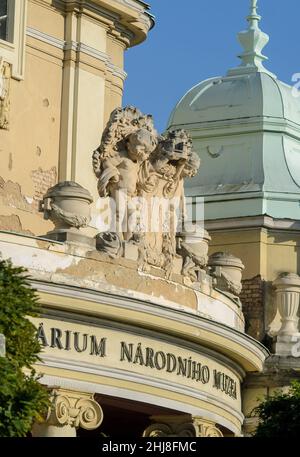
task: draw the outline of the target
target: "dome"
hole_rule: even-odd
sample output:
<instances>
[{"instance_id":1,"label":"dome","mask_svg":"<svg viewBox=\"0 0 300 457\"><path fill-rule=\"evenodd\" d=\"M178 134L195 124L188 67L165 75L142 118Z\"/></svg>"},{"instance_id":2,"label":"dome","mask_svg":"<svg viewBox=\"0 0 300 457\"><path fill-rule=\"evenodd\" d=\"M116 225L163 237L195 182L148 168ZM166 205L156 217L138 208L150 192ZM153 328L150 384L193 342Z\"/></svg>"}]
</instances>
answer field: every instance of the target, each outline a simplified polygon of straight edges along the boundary
<instances>
[{"instance_id":1,"label":"dome","mask_svg":"<svg viewBox=\"0 0 300 457\"><path fill-rule=\"evenodd\" d=\"M294 97L290 86L280 81L274 76L268 73L262 72L256 72L223 77L217 77L206 80L198 84L186 93L176 106L170 117L168 128L176 128L176 126L180 126L196 124L208 122L214 122L228 120L240 120L244 118L271 117L284 119L300 125L300 98Z\"/></svg>"},{"instance_id":2,"label":"dome","mask_svg":"<svg viewBox=\"0 0 300 457\"><path fill-rule=\"evenodd\" d=\"M248 24L248 29L239 33L238 38L244 50L239 57L242 63L235 68L229 70L225 76L211 78L199 83L185 94L176 106L170 118L168 128L179 126L190 125L203 123L233 120L237 120L262 117L283 119L291 122L300 125L300 98L294 95L292 87L278 80L276 76L265 68L263 64L267 58L261 53L269 40L269 36L259 28L260 17L257 12L257 0L250 0L250 14L247 18Z\"/></svg>"},{"instance_id":3,"label":"dome","mask_svg":"<svg viewBox=\"0 0 300 457\"><path fill-rule=\"evenodd\" d=\"M263 64L267 59L261 52L270 39L259 27L260 17L257 13L257 1L251 0L250 14L247 18L249 25L247 30L239 33L238 38L244 50L240 56L241 64L235 68L230 69L225 76L214 77L201 82L188 91L177 104L170 117L168 129L185 129L192 137L194 149L201 158L201 166L197 175L186 184L186 195L203 198L205 219L211 220L263 215L267 215L277 218L300 219L300 97L296 96L292 87L278 80Z\"/></svg>"}]
</instances>

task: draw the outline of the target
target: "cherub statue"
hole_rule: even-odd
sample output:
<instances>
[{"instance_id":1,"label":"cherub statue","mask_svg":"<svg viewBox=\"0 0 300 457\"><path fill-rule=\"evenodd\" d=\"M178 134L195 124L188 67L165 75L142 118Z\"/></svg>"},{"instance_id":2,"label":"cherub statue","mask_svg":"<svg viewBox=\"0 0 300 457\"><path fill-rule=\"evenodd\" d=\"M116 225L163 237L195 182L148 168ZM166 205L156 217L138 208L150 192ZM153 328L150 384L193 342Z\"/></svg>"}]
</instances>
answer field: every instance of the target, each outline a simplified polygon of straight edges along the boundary
<instances>
[{"instance_id":1,"label":"cherub statue","mask_svg":"<svg viewBox=\"0 0 300 457\"><path fill-rule=\"evenodd\" d=\"M175 197L183 201L183 177L192 177L197 173L200 163L200 159L192 150L192 142L188 134L183 130L169 131L163 135L158 135L154 127L152 117L141 113L138 109L130 106L123 109L119 108L113 111L107 126L102 135L101 146L93 153L93 166L98 182L98 191L101 198L111 197L116 211L116 228L112 229L112 233L100 234L97 241L99 248L110 254L116 250L116 235L120 243L129 242L139 244L139 263L144 269L146 264L162 268L167 272L167 276L171 277L173 262L176 255L176 219L173 208L174 204L171 200ZM161 222L163 210L156 203L156 199L168 204L167 212L170 216L167 222ZM154 231L143 217L147 213L156 225ZM152 216L156 209L159 217ZM134 197L140 197L134 201Z\"/></svg>"},{"instance_id":2,"label":"cherub statue","mask_svg":"<svg viewBox=\"0 0 300 457\"><path fill-rule=\"evenodd\" d=\"M138 195L138 184L141 168L155 149L157 145L157 133L154 128L151 116L143 116L141 112L135 108L130 106L124 109L119 108L114 111L111 116L108 125L103 134L101 144L97 150L93 153L93 164L95 173L98 178L98 189L100 197L105 197L110 196L117 202L122 198L131 198ZM121 227L125 221L120 221L121 215L120 209L117 204L116 211L117 227ZM125 239L131 238L132 234L125 231L123 235ZM129 213L126 218L130 217Z\"/></svg>"}]
</instances>

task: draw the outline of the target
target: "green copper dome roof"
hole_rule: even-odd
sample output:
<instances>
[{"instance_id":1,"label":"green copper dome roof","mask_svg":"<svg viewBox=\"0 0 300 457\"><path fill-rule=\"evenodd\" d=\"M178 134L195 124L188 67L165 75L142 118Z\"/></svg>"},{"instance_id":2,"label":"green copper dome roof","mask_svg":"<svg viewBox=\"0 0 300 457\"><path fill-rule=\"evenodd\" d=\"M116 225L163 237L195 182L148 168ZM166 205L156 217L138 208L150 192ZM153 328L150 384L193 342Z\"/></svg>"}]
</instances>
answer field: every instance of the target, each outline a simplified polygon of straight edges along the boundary
<instances>
[{"instance_id":1,"label":"green copper dome roof","mask_svg":"<svg viewBox=\"0 0 300 457\"><path fill-rule=\"evenodd\" d=\"M190 125L208 122L238 119L267 116L265 117L283 118L299 125L300 125L300 99L293 96L292 88L268 73L259 72L242 75L211 78L198 84L186 93L176 106L169 120L169 127L173 127L177 125Z\"/></svg>"},{"instance_id":2,"label":"green copper dome roof","mask_svg":"<svg viewBox=\"0 0 300 457\"><path fill-rule=\"evenodd\" d=\"M294 97L291 86L279 81L276 76L266 69L262 63L268 58L262 54L262 50L269 41L269 36L260 30L259 25L261 18L257 12L257 0L250 0L250 15L246 18L249 24L247 30L239 33L238 38L245 51L238 57L242 60L240 66L229 70L225 77L216 77L201 82L186 93L176 106L169 120L169 126L199 123L230 119L237 119L262 116L285 118L300 125L300 98Z\"/></svg>"},{"instance_id":3,"label":"green copper dome roof","mask_svg":"<svg viewBox=\"0 0 300 457\"><path fill-rule=\"evenodd\" d=\"M189 181L186 186L187 195L205 198L205 219L233 218L266 214L275 218L300 219L300 97L295 96L292 87L278 80L263 64L267 58L261 53L269 38L258 26L261 18L257 13L257 0L250 0L250 14L247 18L249 25L247 30L238 34L239 40L245 50L240 54L241 64L235 68L229 70L226 76L212 78L199 83L185 94L175 107L169 121L168 129L186 129L193 139L194 148L201 158L201 165L198 175Z\"/></svg>"}]
</instances>

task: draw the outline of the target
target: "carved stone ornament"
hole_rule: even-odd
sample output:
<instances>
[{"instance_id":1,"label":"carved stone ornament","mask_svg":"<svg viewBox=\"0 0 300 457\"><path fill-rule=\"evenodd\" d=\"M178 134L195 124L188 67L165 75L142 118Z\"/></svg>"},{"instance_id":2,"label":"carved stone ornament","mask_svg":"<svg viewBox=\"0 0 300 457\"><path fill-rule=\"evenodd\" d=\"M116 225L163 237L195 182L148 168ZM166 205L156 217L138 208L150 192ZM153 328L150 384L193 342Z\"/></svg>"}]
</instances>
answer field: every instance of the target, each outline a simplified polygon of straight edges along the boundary
<instances>
[{"instance_id":1,"label":"carved stone ornament","mask_svg":"<svg viewBox=\"0 0 300 457\"><path fill-rule=\"evenodd\" d=\"M52 404L46 421L48 424L61 427L66 426L70 426L76 428L82 428L88 430L93 430L99 427L103 420L103 412L99 404L94 400L92 395L78 392L65 391L60 389L53 391Z\"/></svg>"},{"instance_id":2,"label":"carved stone ornament","mask_svg":"<svg viewBox=\"0 0 300 457\"><path fill-rule=\"evenodd\" d=\"M9 121L10 99L10 91L11 69L11 65L8 63L3 61L3 57L0 57L0 129L8 129L9 125Z\"/></svg>"},{"instance_id":3,"label":"carved stone ornament","mask_svg":"<svg viewBox=\"0 0 300 457\"><path fill-rule=\"evenodd\" d=\"M60 241L68 241L81 242L86 244L95 245L95 240L90 239L79 232L79 229L86 227L89 223L91 218L90 213L90 205L93 200L89 192L77 183L72 181L60 182L48 190L41 205L41 209L44 213L44 218L49 219L54 223L55 227L53 231L47 233L46 237Z\"/></svg>"},{"instance_id":4,"label":"carved stone ornament","mask_svg":"<svg viewBox=\"0 0 300 457\"><path fill-rule=\"evenodd\" d=\"M189 415L183 415L179 416L152 416L151 419L154 423L147 427L143 434L143 437L183 437L187 438L200 437L222 437L223 435L213 422L204 420L204 419L196 417L192 417Z\"/></svg>"},{"instance_id":5,"label":"carved stone ornament","mask_svg":"<svg viewBox=\"0 0 300 457\"><path fill-rule=\"evenodd\" d=\"M214 283L216 288L237 298L240 294L242 289L242 271L244 270L244 266L241 260L231 254L223 252L217 252L210 256L208 263L210 273L214 279Z\"/></svg>"},{"instance_id":6,"label":"carved stone ornament","mask_svg":"<svg viewBox=\"0 0 300 457\"><path fill-rule=\"evenodd\" d=\"M105 233L99 233L96 237L96 247L98 251L103 252L109 255L109 257L113 258L117 258L121 256L122 254L122 242L119 237L117 233L107 232L103 232Z\"/></svg>"},{"instance_id":7,"label":"carved stone ornament","mask_svg":"<svg viewBox=\"0 0 300 457\"><path fill-rule=\"evenodd\" d=\"M196 436L199 437L215 438L219 438L224 437L222 433L219 429L214 422L209 421L202 419L204 418L197 417L193 417L193 423L196 430Z\"/></svg>"},{"instance_id":8,"label":"carved stone ornament","mask_svg":"<svg viewBox=\"0 0 300 457\"><path fill-rule=\"evenodd\" d=\"M196 436L195 432L196 432L190 415L186 414L175 416L153 416L150 418L153 423L144 430L143 437L194 437Z\"/></svg>"},{"instance_id":9,"label":"carved stone ornament","mask_svg":"<svg viewBox=\"0 0 300 457\"><path fill-rule=\"evenodd\" d=\"M98 181L98 191L101 198L110 197L115 202L116 214L116 220L115 231L121 240L131 243L139 244L139 267L145 269L150 265L165 269L167 278L171 276L173 261L176 255L176 230L177 222L173 204L169 204L164 221L155 222L155 229L150 228L148 217L154 215L153 202L162 199L168 203L174 200L182 201L181 209L184 213L183 204L184 197L183 186L183 178L195 176L200 166L200 160L197 154L192 151L192 141L184 130L171 131L159 136L154 127L152 117L148 115L144 115L136 108L130 106L123 109L119 108L113 111L107 126L103 134L100 146L93 154L93 168ZM122 199L127 201L126 211L124 211L121 203ZM135 224L131 223L134 218Z\"/></svg>"},{"instance_id":10,"label":"carved stone ornament","mask_svg":"<svg viewBox=\"0 0 300 457\"><path fill-rule=\"evenodd\" d=\"M185 226L185 231L177 234L177 253L181 255L183 259L182 275L189 278L192 282L199 281L199 272L204 271L207 265L208 259L209 242L211 238L208 233L204 228L194 225Z\"/></svg>"}]
</instances>

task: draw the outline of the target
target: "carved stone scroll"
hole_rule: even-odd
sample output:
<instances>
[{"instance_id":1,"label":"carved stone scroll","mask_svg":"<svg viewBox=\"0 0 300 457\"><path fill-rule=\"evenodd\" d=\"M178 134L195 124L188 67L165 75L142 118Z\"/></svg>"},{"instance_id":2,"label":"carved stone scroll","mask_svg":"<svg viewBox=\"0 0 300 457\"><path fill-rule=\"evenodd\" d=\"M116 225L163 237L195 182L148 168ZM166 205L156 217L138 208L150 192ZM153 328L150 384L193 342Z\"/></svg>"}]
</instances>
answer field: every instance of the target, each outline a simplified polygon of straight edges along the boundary
<instances>
[{"instance_id":1,"label":"carved stone scroll","mask_svg":"<svg viewBox=\"0 0 300 457\"><path fill-rule=\"evenodd\" d=\"M65 428L66 432L66 436L75 436L72 431L78 429L79 427L88 430L93 430L99 427L103 420L103 413L101 407L93 398L92 394L78 392L61 389L56 389L52 391L52 405L49 409L48 415L44 423L40 424L35 424L33 431L33 436L49 436L49 430L51 430L51 436L64 436L63 431Z\"/></svg>"}]
</instances>

